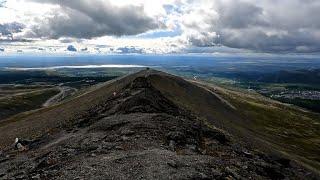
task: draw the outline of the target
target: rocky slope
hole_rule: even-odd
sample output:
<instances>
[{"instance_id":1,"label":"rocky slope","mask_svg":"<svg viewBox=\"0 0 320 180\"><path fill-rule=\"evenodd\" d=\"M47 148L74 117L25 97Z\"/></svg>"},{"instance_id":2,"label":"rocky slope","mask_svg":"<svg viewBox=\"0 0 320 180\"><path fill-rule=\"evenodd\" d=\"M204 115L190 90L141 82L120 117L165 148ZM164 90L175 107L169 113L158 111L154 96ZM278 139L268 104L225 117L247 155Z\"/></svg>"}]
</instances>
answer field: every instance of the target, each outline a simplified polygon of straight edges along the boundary
<instances>
[{"instance_id":1,"label":"rocky slope","mask_svg":"<svg viewBox=\"0 0 320 180\"><path fill-rule=\"evenodd\" d=\"M112 84L114 91L106 91L106 96L98 96L100 101L96 101L74 116L66 123L62 123L60 115L55 116L60 127L52 126L52 130L39 136L30 135L31 140L25 146L27 150L22 151L11 146L6 146L0 154L0 179L283 179L287 178L294 179L318 179L317 175L303 168L295 162L277 155L267 154L252 148L241 142L234 136L214 126L185 108L167 98L152 81L156 81L153 75L162 76L164 74L149 70L147 70L125 78L126 82ZM39 112L44 114L36 116L44 117L47 112ZM177 83L181 80L167 83ZM46 122L40 120L36 123ZM78 111L76 106L73 111Z\"/></svg>"}]
</instances>

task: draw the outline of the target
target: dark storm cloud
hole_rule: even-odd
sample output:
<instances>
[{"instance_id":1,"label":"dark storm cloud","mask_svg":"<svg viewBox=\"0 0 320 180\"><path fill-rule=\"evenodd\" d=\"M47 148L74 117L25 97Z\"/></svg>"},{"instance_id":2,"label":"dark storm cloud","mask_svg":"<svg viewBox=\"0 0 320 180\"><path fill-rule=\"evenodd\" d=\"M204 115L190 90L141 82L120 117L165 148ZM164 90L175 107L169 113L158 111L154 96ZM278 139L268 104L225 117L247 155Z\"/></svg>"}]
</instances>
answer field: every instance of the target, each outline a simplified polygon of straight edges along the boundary
<instances>
[{"instance_id":1,"label":"dark storm cloud","mask_svg":"<svg viewBox=\"0 0 320 180\"><path fill-rule=\"evenodd\" d=\"M113 5L108 1L96 0L42 0L29 0L31 1L41 3L47 3L61 6L60 10L52 12L52 15L47 17L44 19L39 19L40 23L32 27L32 31L27 34L31 37L36 37L57 39L61 37L67 37L88 39L108 35L122 36L123 35L134 35L142 33L152 29L158 29L161 25L156 22L145 14L142 6L133 6L131 5L118 7Z\"/></svg>"},{"instance_id":2,"label":"dark storm cloud","mask_svg":"<svg viewBox=\"0 0 320 180\"><path fill-rule=\"evenodd\" d=\"M259 1L259 3L253 0L244 2L239 0L224 1L220 0L215 0L215 6L211 9L217 12L218 18L204 14L205 21L210 28L206 29L202 29L200 25L195 25L191 28L197 29L202 36L191 36L187 39L195 46L213 46L218 44L233 48L247 49L265 52L320 52L320 22L317 17L320 17L320 1L311 0L307 1L297 0L281 0ZM218 35L210 38L207 34L214 32Z\"/></svg>"}]
</instances>

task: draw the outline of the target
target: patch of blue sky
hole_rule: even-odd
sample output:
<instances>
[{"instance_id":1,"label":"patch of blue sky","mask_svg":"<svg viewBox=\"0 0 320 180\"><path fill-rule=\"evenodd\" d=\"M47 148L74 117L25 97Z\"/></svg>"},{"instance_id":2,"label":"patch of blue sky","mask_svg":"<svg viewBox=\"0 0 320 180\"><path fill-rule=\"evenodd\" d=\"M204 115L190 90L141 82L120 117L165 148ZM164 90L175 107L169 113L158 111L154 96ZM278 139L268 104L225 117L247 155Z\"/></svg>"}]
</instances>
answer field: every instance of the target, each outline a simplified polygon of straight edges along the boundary
<instances>
[{"instance_id":1,"label":"patch of blue sky","mask_svg":"<svg viewBox=\"0 0 320 180\"><path fill-rule=\"evenodd\" d=\"M164 5L163 7L165 10L167 14L177 13L181 13L181 9L179 7L168 4Z\"/></svg>"},{"instance_id":2,"label":"patch of blue sky","mask_svg":"<svg viewBox=\"0 0 320 180\"><path fill-rule=\"evenodd\" d=\"M174 37L178 36L182 34L182 32L180 28L177 28L173 30L160 30L147 32L136 36L136 37L143 38L151 39L153 38L170 37Z\"/></svg>"}]
</instances>

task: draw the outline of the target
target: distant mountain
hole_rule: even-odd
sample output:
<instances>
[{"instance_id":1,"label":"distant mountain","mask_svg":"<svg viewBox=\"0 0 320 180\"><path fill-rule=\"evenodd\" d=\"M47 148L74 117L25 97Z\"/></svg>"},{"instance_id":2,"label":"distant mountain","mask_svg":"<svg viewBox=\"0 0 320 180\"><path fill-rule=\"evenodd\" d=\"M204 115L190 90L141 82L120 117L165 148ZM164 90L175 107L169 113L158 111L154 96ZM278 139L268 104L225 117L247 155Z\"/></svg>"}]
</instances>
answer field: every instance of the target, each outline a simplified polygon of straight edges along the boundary
<instances>
[{"instance_id":1,"label":"distant mountain","mask_svg":"<svg viewBox=\"0 0 320 180\"><path fill-rule=\"evenodd\" d=\"M29 179L33 178L44 179L177 179L297 179L319 178L319 150L312 147L318 146L319 132L318 115L306 112L269 100L257 95L228 90L199 82L191 82L178 77L161 72L148 69L125 77L107 82L67 102L39 110L21 114L5 121L0 122L0 146L2 150L0 157L0 178L7 179ZM310 128L293 126L302 122L297 117L303 118ZM306 141L316 143L311 145L304 144L299 140L303 135ZM12 145L16 138L15 151ZM283 114L291 114L286 117L282 119ZM291 118L291 122L287 124L287 118ZM282 132L282 128L286 128L286 132ZM287 139L284 135L292 136ZM274 117L270 114L277 113ZM293 145L296 151L292 151Z\"/></svg>"}]
</instances>

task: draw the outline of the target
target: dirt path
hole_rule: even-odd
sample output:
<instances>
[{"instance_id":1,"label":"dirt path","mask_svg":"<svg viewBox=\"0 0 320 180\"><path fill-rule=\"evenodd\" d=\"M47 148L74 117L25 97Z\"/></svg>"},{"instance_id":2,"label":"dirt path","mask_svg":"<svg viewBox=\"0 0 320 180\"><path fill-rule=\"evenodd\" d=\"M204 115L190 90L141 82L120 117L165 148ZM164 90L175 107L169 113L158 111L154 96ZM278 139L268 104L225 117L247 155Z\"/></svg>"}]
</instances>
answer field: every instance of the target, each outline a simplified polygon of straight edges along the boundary
<instances>
[{"instance_id":1,"label":"dirt path","mask_svg":"<svg viewBox=\"0 0 320 180\"><path fill-rule=\"evenodd\" d=\"M61 92L55 95L49 99L41 106L46 107L47 107L57 103L61 101L68 96L77 91L77 89L65 86L60 86L62 87L58 87L60 91Z\"/></svg>"}]
</instances>

